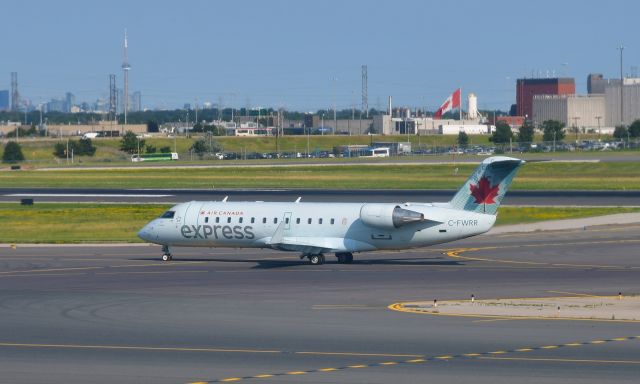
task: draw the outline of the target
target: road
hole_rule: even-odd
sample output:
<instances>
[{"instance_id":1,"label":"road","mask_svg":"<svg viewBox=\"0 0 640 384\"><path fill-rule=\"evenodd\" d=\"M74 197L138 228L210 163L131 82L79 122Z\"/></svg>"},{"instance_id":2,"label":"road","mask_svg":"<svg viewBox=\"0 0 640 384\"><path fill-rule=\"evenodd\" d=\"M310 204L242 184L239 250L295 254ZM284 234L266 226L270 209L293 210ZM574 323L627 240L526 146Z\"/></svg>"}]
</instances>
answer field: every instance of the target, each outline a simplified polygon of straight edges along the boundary
<instances>
[{"instance_id":1,"label":"road","mask_svg":"<svg viewBox=\"0 0 640 384\"><path fill-rule=\"evenodd\" d=\"M464 299L473 294L478 298L539 297L575 295L637 294L640 271L638 224L552 232L483 236L441 246L407 251L358 254L352 265L336 264L331 256L327 264L313 267L298 259L297 255L272 251L220 249L175 249L173 262L161 263L157 246L35 246L0 249L0 371L3 382L54 383L174 383L211 382L272 383L440 383L463 382L486 383L600 383L605 382L636 383L640 366L640 326L638 322L488 319L411 314L388 310L388 305L401 301Z\"/></svg>"},{"instance_id":2,"label":"road","mask_svg":"<svg viewBox=\"0 0 640 384\"><path fill-rule=\"evenodd\" d=\"M271 201L294 201L300 196L305 201L313 201L330 202L334 201L349 202L399 202L412 201L441 202L448 201L455 194L455 190L346 190L324 189L272 189L268 190L220 189L211 190L193 189L147 189L143 190L123 189L88 189L68 188L64 189L46 188L0 188L0 202L17 202L24 198L32 198L37 202L114 202L137 203L176 203L193 200L221 200L228 195L230 200L254 201L258 200ZM516 191L508 191L503 204L507 205L546 206L640 206L640 191Z\"/></svg>"}]
</instances>

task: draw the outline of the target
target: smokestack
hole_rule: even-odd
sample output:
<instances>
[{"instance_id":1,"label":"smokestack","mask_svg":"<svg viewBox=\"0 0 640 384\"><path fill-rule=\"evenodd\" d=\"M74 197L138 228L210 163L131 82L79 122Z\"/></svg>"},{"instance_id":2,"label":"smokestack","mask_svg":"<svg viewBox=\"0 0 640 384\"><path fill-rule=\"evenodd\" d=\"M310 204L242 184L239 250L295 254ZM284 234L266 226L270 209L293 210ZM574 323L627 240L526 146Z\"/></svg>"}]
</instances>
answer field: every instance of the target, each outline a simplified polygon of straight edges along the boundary
<instances>
[{"instance_id":1,"label":"smokestack","mask_svg":"<svg viewBox=\"0 0 640 384\"><path fill-rule=\"evenodd\" d=\"M388 99L388 115L391 115L389 116L393 117L392 114L392 96L389 96Z\"/></svg>"}]
</instances>

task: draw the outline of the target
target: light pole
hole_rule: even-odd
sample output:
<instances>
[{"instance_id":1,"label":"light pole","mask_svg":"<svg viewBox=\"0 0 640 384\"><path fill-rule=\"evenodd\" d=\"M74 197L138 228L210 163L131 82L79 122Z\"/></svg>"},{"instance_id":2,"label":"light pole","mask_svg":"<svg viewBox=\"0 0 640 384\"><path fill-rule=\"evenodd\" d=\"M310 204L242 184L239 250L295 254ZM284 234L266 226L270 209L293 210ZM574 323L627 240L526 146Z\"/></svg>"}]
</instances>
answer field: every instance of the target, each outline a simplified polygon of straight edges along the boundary
<instances>
[{"instance_id":1,"label":"light pole","mask_svg":"<svg viewBox=\"0 0 640 384\"><path fill-rule=\"evenodd\" d=\"M322 113L321 118L321 134L323 137L324 133L324 113Z\"/></svg>"},{"instance_id":2,"label":"light pole","mask_svg":"<svg viewBox=\"0 0 640 384\"><path fill-rule=\"evenodd\" d=\"M603 116L595 116L596 120L597 118L598 124L598 133L600 137L601 135L600 121L602 117Z\"/></svg>"}]
</instances>

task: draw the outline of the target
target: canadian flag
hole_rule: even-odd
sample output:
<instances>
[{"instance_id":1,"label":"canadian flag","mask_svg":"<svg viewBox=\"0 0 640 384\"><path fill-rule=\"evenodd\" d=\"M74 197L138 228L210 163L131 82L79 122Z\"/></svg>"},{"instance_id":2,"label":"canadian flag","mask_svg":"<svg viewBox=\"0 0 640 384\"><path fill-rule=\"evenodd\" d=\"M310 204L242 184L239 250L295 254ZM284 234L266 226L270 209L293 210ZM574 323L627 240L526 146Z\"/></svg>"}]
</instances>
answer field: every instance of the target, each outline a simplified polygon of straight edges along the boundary
<instances>
[{"instance_id":1,"label":"canadian flag","mask_svg":"<svg viewBox=\"0 0 640 384\"><path fill-rule=\"evenodd\" d=\"M460 108L461 102L461 89L459 88L452 93L444 102L438 110L436 111L435 116L436 119L440 119L444 113L449 111L454 108Z\"/></svg>"}]
</instances>

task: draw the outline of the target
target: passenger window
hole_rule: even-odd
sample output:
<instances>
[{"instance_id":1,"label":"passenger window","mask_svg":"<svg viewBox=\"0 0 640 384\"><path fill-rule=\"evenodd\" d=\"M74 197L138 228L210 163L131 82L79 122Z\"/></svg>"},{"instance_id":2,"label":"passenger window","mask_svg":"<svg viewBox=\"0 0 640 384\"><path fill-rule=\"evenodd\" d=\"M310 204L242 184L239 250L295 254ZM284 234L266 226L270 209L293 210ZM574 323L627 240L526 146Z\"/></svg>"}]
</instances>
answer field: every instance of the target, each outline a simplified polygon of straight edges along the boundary
<instances>
[{"instance_id":1,"label":"passenger window","mask_svg":"<svg viewBox=\"0 0 640 384\"><path fill-rule=\"evenodd\" d=\"M205 223L208 223L209 221L209 217L205 217Z\"/></svg>"},{"instance_id":2,"label":"passenger window","mask_svg":"<svg viewBox=\"0 0 640 384\"><path fill-rule=\"evenodd\" d=\"M286 224L289 224L289 220L291 219L287 218L285 220Z\"/></svg>"},{"instance_id":3,"label":"passenger window","mask_svg":"<svg viewBox=\"0 0 640 384\"><path fill-rule=\"evenodd\" d=\"M243 223L243 217L240 217L239 219L239 223Z\"/></svg>"},{"instance_id":4,"label":"passenger window","mask_svg":"<svg viewBox=\"0 0 640 384\"><path fill-rule=\"evenodd\" d=\"M161 215L161 218L166 219L173 219L175 215L175 212L173 211L167 211Z\"/></svg>"},{"instance_id":5,"label":"passenger window","mask_svg":"<svg viewBox=\"0 0 640 384\"><path fill-rule=\"evenodd\" d=\"M332 218L330 221L330 224L333 225L334 225L335 221L336 220Z\"/></svg>"},{"instance_id":6,"label":"passenger window","mask_svg":"<svg viewBox=\"0 0 640 384\"><path fill-rule=\"evenodd\" d=\"M220 222L220 218L218 217L215 218L215 223L219 223Z\"/></svg>"},{"instance_id":7,"label":"passenger window","mask_svg":"<svg viewBox=\"0 0 640 384\"><path fill-rule=\"evenodd\" d=\"M231 223L231 217L228 217L227 219L227 223Z\"/></svg>"},{"instance_id":8,"label":"passenger window","mask_svg":"<svg viewBox=\"0 0 640 384\"><path fill-rule=\"evenodd\" d=\"M251 221L252 224L255 223L255 218L253 217L252 216Z\"/></svg>"},{"instance_id":9,"label":"passenger window","mask_svg":"<svg viewBox=\"0 0 640 384\"><path fill-rule=\"evenodd\" d=\"M308 224L312 224L312 219L310 218L308 218Z\"/></svg>"},{"instance_id":10,"label":"passenger window","mask_svg":"<svg viewBox=\"0 0 640 384\"><path fill-rule=\"evenodd\" d=\"M274 218L273 221L274 224L277 224L278 220L277 218Z\"/></svg>"},{"instance_id":11,"label":"passenger window","mask_svg":"<svg viewBox=\"0 0 640 384\"><path fill-rule=\"evenodd\" d=\"M267 218L263 218L263 223L266 224L267 220Z\"/></svg>"},{"instance_id":12,"label":"passenger window","mask_svg":"<svg viewBox=\"0 0 640 384\"><path fill-rule=\"evenodd\" d=\"M296 220L296 224L300 224L300 218L297 218Z\"/></svg>"},{"instance_id":13,"label":"passenger window","mask_svg":"<svg viewBox=\"0 0 640 384\"><path fill-rule=\"evenodd\" d=\"M320 225L323 223L323 219L321 218L320 219L319 217L318 222Z\"/></svg>"}]
</instances>

